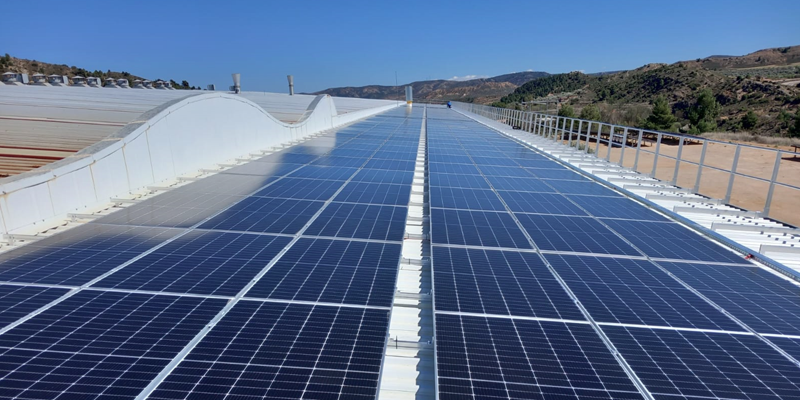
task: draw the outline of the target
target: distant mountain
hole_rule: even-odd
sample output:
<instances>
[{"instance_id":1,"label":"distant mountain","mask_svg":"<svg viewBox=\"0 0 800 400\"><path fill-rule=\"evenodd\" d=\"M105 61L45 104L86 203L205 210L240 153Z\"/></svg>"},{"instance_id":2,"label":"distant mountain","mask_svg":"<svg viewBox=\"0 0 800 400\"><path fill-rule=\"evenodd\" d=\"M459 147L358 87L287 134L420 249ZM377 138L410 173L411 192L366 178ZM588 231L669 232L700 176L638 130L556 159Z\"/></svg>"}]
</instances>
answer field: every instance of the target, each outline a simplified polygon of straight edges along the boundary
<instances>
[{"instance_id":1,"label":"distant mountain","mask_svg":"<svg viewBox=\"0 0 800 400\"><path fill-rule=\"evenodd\" d=\"M531 81L519 87L496 103L497 106L518 107L520 103L545 98L556 98L573 106L577 112L590 103L599 106L603 121L616 124L636 125L649 114L650 104L656 96L664 96L672 106L673 114L679 119L676 128L688 125L688 110L702 89L710 89L721 107L716 123L722 131L741 130L742 117L750 110L758 116L758 122L750 131L763 134L782 135L789 133L790 120L800 106L800 46L762 50L741 57L718 56L669 64L648 64L639 68L610 75L589 75L578 72L552 75Z\"/></svg>"},{"instance_id":2,"label":"distant mountain","mask_svg":"<svg viewBox=\"0 0 800 400\"><path fill-rule=\"evenodd\" d=\"M468 81L436 80L411 82L415 99L444 101L455 100L469 102L488 103L497 100L526 82L551 75L545 72L528 71L502 75L490 78L469 80ZM400 86L386 86L374 85L358 87L342 87L326 89L313 94L326 94L339 97L351 97L375 99L386 99L401 100L405 98L404 88L407 84Z\"/></svg>"}]
</instances>

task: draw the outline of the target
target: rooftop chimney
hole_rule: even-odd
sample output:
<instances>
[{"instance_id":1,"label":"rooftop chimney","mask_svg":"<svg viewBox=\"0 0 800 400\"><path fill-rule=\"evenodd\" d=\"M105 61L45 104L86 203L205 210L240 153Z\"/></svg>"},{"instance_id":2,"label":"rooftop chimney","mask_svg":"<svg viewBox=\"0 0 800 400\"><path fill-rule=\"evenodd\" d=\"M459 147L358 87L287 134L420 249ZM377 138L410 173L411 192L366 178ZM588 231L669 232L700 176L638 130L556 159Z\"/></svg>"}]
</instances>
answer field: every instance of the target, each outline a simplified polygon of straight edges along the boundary
<instances>
[{"instance_id":1,"label":"rooftop chimney","mask_svg":"<svg viewBox=\"0 0 800 400\"><path fill-rule=\"evenodd\" d=\"M294 90L293 75L287 75L288 82L289 86L289 95L293 95L294 94Z\"/></svg>"}]
</instances>

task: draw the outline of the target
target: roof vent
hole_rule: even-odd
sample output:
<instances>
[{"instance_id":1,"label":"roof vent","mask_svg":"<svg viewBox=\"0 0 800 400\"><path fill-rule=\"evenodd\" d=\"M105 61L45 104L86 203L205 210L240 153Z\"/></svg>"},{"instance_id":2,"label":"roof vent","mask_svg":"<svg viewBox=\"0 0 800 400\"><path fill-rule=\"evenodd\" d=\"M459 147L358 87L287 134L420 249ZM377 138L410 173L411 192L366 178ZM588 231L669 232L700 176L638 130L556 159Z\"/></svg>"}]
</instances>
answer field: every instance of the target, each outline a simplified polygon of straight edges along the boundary
<instances>
[{"instance_id":1,"label":"roof vent","mask_svg":"<svg viewBox=\"0 0 800 400\"><path fill-rule=\"evenodd\" d=\"M77 75L72 78L72 82L73 82L71 86L76 87L88 87L86 80L86 78L80 75Z\"/></svg>"},{"instance_id":2,"label":"roof vent","mask_svg":"<svg viewBox=\"0 0 800 400\"><path fill-rule=\"evenodd\" d=\"M289 94L290 96L294 94L294 90L293 75L287 75L288 82L289 86Z\"/></svg>"},{"instance_id":3,"label":"roof vent","mask_svg":"<svg viewBox=\"0 0 800 400\"><path fill-rule=\"evenodd\" d=\"M89 77L85 79L87 79L87 83L89 87L98 88L102 87L101 80L99 77Z\"/></svg>"},{"instance_id":4,"label":"roof vent","mask_svg":"<svg viewBox=\"0 0 800 400\"><path fill-rule=\"evenodd\" d=\"M47 76L41 73L37 73L32 75L32 80L31 84L37 86L52 86L50 85L52 84L48 83L48 79Z\"/></svg>"},{"instance_id":5,"label":"roof vent","mask_svg":"<svg viewBox=\"0 0 800 400\"><path fill-rule=\"evenodd\" d=\"M54 86L58 86L65 87L69 85L69 80L67 76L55 75L57 74L52 74L47 77L47 80L50 85Z\"/></svg>"},{"instance_id":6,"label":"roof vent","mask_svg":"<svg viewBox=\"0 0 800 400\"><path fill-rule=\"evenodd\" d=\"M240 93L241 89L240 80L240 73L233 73L232 76L234 84L232 87L232 91L237 94Z\"/></svg>"},{"instance_id":7,"label":"roof vent","mask_svg":"<svg viewBox=\"0 0 800 400\"><path fill-rule=\"evenodd\" d=\"M126 79L121 78L116 80L117 85L121 88L130 88L129 81Z\"/></svg>"},{"instance_id":8,"label":"roof vent","mask_svg":"<svg viewBox=\"0 0 800 400\"><path fill-rule=\"evenodd\" d=\"M16 73L12 72L7 72L2 75L2 82L7 85L23 85L29 83L28 76L27 74Z\"/></svg>"}]
</instances>

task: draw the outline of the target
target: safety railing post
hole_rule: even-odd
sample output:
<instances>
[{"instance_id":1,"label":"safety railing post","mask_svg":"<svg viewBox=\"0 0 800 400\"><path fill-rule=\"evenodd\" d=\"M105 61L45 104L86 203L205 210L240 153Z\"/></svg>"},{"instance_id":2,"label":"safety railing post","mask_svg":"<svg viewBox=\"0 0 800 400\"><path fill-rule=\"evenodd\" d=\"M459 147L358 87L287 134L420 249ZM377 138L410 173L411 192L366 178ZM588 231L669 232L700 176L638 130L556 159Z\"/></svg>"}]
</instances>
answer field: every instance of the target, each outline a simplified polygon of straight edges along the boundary
<instances>
[{"instance_id":1,"label":"safety railing post","mask_svg":"<svg viewBox=\"0 0 800 400\"><path fill-rule=\"evenodd\" d=\"M702 174L705 158L708 142L708 141L704 139L699 162L698 166L698 170L693 190L694 193L699 193L699 190L701 182Z\"/></svg>"},{"instance_id":2,"label":"safety railing post","mask_svg":"<svg viewBox=\"0 0 800 400\"><path fill-rule=\"evenodd\" d=\"M653 164L651 173L651 177L655 178L656 176L657 166L660 149L660 145L662 140L663 134L659 132L657 135L657 139L655 151Z\"/></svg>"},{"instance_id":3,"label":"safety railing post","mask_svg":"<svg viewBox=\"0 0 800 400\"><path fill-rule=\"evenodd\" d=\"M638 171L638 164L641 147L642 140L643 136L643 130L639 129L639 134L638 132L636 151L635 155L635 159L633 169L634 171Z\"/></svg>"},{"instance_id":4,"label":"safety railing post","mask_svg":"<svg viewBox=\"0 0 800 400\"><path fill-rule=\"evenodd\" d=\"M763 211L763 214L765 217L769 215L770 208L772 200L776 182L778 177L779 169L781 161L781 153L782 153L779 149L776 153L776 157L772 175L770 180L769 187L765 204Z\"/></svg>"},{"instance_id":5,"label":"safety railing post","mask_svg":"<svg viewBox=\"0 0 800 400\"><path fill-rule=\"evenodd\" d=\"M622 142L620 155L618 165L623 166L624 166L624 156L625 150L627 146L628 132L628 128L624 126L623 130L623 134L621 142L621 144Z\"/></svg>"},{"instance_id":6,"label":"safety railing post","mask_svg":"<svg viewBox=\"0 0 800 400\"><path fill-rule=\"evenodd\" d=\"M684 138L681 136L679 140L678 152L677 153L673 177L671 183L672 185L676 185L677 183L679 172L680 162L681 164L682 153L684 142Z\"/></svg>"},{"instance_id":7,"label":"safety railing post","mask_svg":"<svg viewBox=\"0 0 800 400\"><path fill-rule=\"evenodd\" d=\"M729 203L731 197L733 186L735 179L736 171L738 164L741 147L740 145L736 145L736 148L732 165L726 195L724 199L724 203Z\"/></svg>"},{"instance_id":8,"label":"safety railing post","mask_svg":"<svg viewBox=\"0 0 800 400\"><path fill-rule=\"evenodd\" d=\"M574 124L575 120L572 118L570 118L570 119L569 138L567 144L567 146L571 146L571 142L572 138Z\"/></svg>"},{"instance_id":9,"label":"safety railing post","mask_svg":"<svg viewBox=\"0 0 800 400\"><path fill-rule=\"evenodd\" d=\"M609 137L608 142L608 149L606 157L606 161L609 162L613 145L613 143L615 127L614 125L610 125Z\"/></svg>"},{"instance_id":10,"label":"safety railing post","mask_svg":"<svg viewBox=\"0 0 800 400\"><path fill-rule=\"evenodd\" d=\"M598 123L597 138L597 140L595 148L595 157L599 157L599 150L601 138L603 124L602 123Z\"/></svg>"}]
</instances>

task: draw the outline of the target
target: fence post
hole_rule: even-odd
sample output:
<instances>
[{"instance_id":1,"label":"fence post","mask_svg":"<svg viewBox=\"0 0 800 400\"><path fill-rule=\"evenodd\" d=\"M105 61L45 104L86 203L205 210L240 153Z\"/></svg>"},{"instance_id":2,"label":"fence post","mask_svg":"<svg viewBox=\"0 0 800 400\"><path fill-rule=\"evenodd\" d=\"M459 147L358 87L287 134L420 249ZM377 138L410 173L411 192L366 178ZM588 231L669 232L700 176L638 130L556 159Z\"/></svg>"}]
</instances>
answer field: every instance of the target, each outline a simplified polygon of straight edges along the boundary
<instances>
[{"instance_id":1,"label":"fence post","mask_svg":"<svg viewBox=\"0 0 800 400\"><path fill-rule=\"evenodd\" d=\"M608 143L608 149L606 157L606 161L610 163L610 157L613 145L613 141L615 129L615 125L610 125L610 129Z\"/></svg>"},{"instance_id":2,"label":"fence post","mask_svg":"<svg viewBox=\"0 0 800 400\"><path fill-rule=\"evenodd\" d=\"M775 185L778 175L781 159L781 151L777 149L776 154L776 158L775 162L768 192L765 204L763 211L763 216L768 216L774 191Z\"/></svg>"},{"instance_id":3,"label":"fence post","mask_svg":"<svg viewBox=\"0 0 800 400\"><path fill-rule=\"evenodd\" d=\"M724 201L727 205L730 201L731 195L738 163L741 147L740 145L737 145L736 148L730 174L728 187L726 193Z\"/></svg>"},{"instance_id":4,"label":"fence post","mask_svg":"<svg viewBox=\"0 0 800 400\"><path fill-rule=\"evenodd\" d=\"M660 150L660 146L663 135L660 131L657 136L656 148L655 151L654 158L651 175L652 178L656 179L657 164Z\"/></svg>"},{"instance_id":5,"label":"fence post","mask_svg":"<svg viewBox=\"0 0 800 400\"><path fill-rule=\"evenodd\" d=\"M694 193L699 193L699 188L701 183L702 171L707 148L708 141L704 140L698 167L698 170L695 183L693 190Z\"/></svg>"},{"instance_id":6,"label":"fence post","mask_svg":"<svg viewBox=\"0 0 800 400\"><path fill-rule=\"evenodd\" d=\"M634 171L638 171L638 164L641 146L643 135L643 130L639 129L639 134L638 132L636 151L635 156L635 160L633 168Z\"/></svg>"},{"instance_id":7,"label":"fence post","mask_svg":"<svg viewBox=\"0 0 800 400\"><path fill-rule=\"evenodd\" d=\"M679 168L681 160L682 155L682 151L684 143L684 138L682 135L679 140L679 145L676 159L676 163L672 180L671 184L675 186L677 186L677 181L679 173Z\"/></svg>"},{"instance_id":8,"label":"fence post","mask_svg":"<svg viewBox=\"0 0 800 400\"><path fill-rule=\"evenodd\" d=\"M597 139L595 151L595 157L599 158L599 149L603 124L602 123L598 123Z\"/></svg>"},{"instance_id":9,"label":"fence post","mask_svg":"<svg viewBox=\"0 0 800 400\"><path fill-rule=\"evenodd\" d=\"M627 147L628 129L627 127L624 127L623 130L622 144L621 148L621 152L618 165L623 166L624 166L624 156L625 148Z\"/></svg>"},{"instance_id":10,"label":"fence post","mask_svg":"<svg viewBox=\"0 0 800 400\"><path fill-rule=\"evenodd\" d=\"M570 119L569 138L567 144L568 148L571 144L571 142L574 124L574 120L575 119L571 118Z\"/></svg>"}]
</instances>

